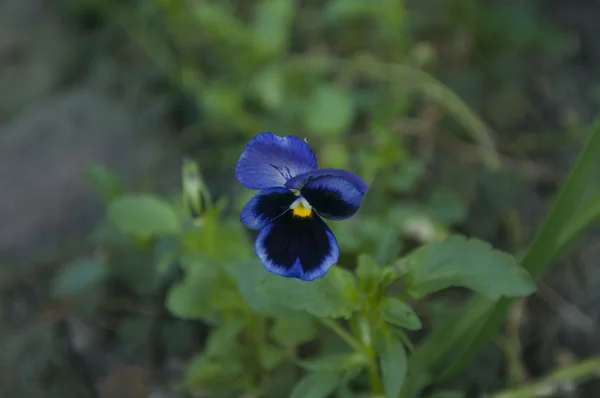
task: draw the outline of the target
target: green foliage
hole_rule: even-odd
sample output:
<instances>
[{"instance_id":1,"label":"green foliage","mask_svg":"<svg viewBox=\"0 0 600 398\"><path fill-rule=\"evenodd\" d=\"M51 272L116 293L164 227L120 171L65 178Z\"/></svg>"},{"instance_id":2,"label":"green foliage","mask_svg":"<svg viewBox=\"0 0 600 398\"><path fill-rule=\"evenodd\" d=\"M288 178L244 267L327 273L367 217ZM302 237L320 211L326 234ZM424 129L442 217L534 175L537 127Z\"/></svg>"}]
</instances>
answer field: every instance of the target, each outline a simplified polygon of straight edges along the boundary
<instances>
[{"instance_id":1,"label":"green foliage","mask_svg":"<svg viewBox=\"0 0 600 398\"><path fill-rule=\"evenodd\" d=\"M538 276L551 267L559 256L563 255L570 244L598 219L598 213L589 211L581 199L591 182L597 178L595 170L600 153L600 123L597 123L592 131L546 219L521 262L522 267L534 276ZM483 346L496 332L506 317L511 301L507 298L495 301L484 298L474 298L454 321L428 338L419 348L412 359L414 366L424 370L429 377L440 378L453 376L465 366L472 358L478 354ZM417 381L407 386L405 396L414 396L427 384L422 381ZM596 199L588 199L587 203L594 203ZM574 224L580 227L574 228Z\"/></svg>"},{"instance_id":2,"label":"green foliage","mask_svg":"<svg viewBox=\"0 0 600 398\"><path fill-rule=\"evenodd\" d=\"M80 259L68 264L59 271L54 277L51 284L51 295L56 298L61 298L79 295L102 284L108 275L108 271L105 264L100 261L92 259Z\"/></svg>"},{"instance_id":3,"label":"green foliage","mask_svg":"<svg viewBox=\"0 0 600 398\"><path fill-rule=\"evenodd\" d=\"M493 249L489 244L473 238L469 239L454 235L442 242L434 242L423 246L401 260L401 266L406 282L408 293L417 298L421 298L430 293L452 286L466 287L492 299L497 299L501 297L519 297L529 295L535 291L535 285L527 271L518 265L517 261L509 254Z\"/></svg>"},{"instance_id":4,"label":"green foliage","mask_svg":"<svg viewBox=\"0 0 600 398\"><path fill-rule=\"evenodd\" d=\"M352 381L368 373L373 391L381 390L388 397L397 397L404 384L408 369L407 350L415 349L403 329L410 331L422 329L422 323L415 311L394 293L394 281L403 280L408 294L416 298L453 286L464 286L494 298L502 296L523 296L531 293L534 286L526 272L518 266L510 255L496 250L484 242L457 236L429 243L399 259L392 257L381 267L369 253L358 254L354 272L339 265L332 268L326 276L310 283L269 274L255 258L240 222L224 215L224 201L204 202L201 215L186 203L185 194L192 204L200 197L211 198L203 184L190 184L189 173L182 172L183 201L178 204L149 194L124 194L108 202L108 220L143 250L149 249L155 259L155 267L147 267L147 273L161 281L169 272L170 264L176 264L183 273L183 278L172 283L167 294L165 304L170 313L182 319L206 322L214 326L204 349L189 362L183 386L190 390L210 390L220 394L242 390L262 394L271 389L263 375L276 371L286 363L294 365L306 373L286 394L293 396L327 396L333 391L352 393ZM331 352L325 350L311 358L298 357L301 345L320 340L319 325L331 330L349 348ZM193 167L196 181L202 181L198 167ZM69 279L63 276L57 286L64 286ZM192 166L189 160L183 166L184 172ZM338 319L349 322L350 331ZM94 272L88 272L87 277L94 281Z\"/></svg>"},{"instance_id":5,"label":"green foliage","mask_svg":"<svg viewBox=\"0 0 600 398\"><path fill-rule=\"evenodd\" d=\"M145 238L153 237L162 235L177 234L181 229L181 222L176 212L172 206L160 198L152 195L144 194L146 195L138 195L124 196L110 202L108 209L108 218L118 229L125 233L130 234L136 237Z\"/></svg>"},{"instance_id":6,"label":"green foliage","mask_svg":"<svg viewBox=\"0 0 600 398\"><path fill-rule=\"evenodd\" d=\"M182 385L187 391L225 396L244 394L257 397L334 397L375 396L414 398L430 383L439 385L462 369L492 337L504 318L511 298L528 296L536 289L533 281L579 234L597 220L600 213L597 197L579 204L583 186L591 184L591 150L572 178L521 265L512 255L496 249L467 227L476 209L486 216L476 218L478 230L498 228L515 202L510 192L513 180L502 190L494 179L507 173L490 129L467 102L481 104L491 120L503 120L502 110L519 92L504 93L506 70L519 55L557 36L505 7L499 15L469 0L450 2L430 13L422 1L415 11L400 1L330 0L323 4L282 0L185 2L177 0L151 0L107 5L108 11L141 46L201 116L200 134L181 134L191 153L202 143L197 155L208 178L205 184L198 165L189 158L183 162L181 191L171 196L127 192L122 179L98 165L87 168L86 177L108 204L107 220L97 228L92 241L108 252L107 264L87 264L65 269L55 282L57 295L78 294L112 276L138 294L154 297L166 289L164 306L172 316L211 328L206 344L188 362ZM341 260L324 278L308 283L268 274L253 253L252 239L239 221L239 211L251 193L234 191L232 181L214 177L230 173L246 139L262 130L305 137L318 154L320 166L352 169L369 183L369 192L359 213L351 219L330 225L340 244ZM484 71L496 70L493 102L465 90L454 90L455 82L438 80L425 70L437 70L438 48L434 44L412 41L433 27L448 33L448 41L465 42L463 35L471 35L493 63L474 55L475 72L463 70L468 80ZM439 321L420 311L422 302L453 287L467 288L477 296L461 315L430 330ZM498 37L503 22L517 20L519 33L509 32L508 47ZM474 164L466 162L458 151L440 149L439 141L466 147ZM213 200L206 186L234 194L233 200ZM413 346L414 330L427 336ZM454 234L456 225L469 238ZM519 86L519 76L510 85Z\"/></svg>"},{"instance_id":7,"label":"green foliage","mask_svg":"<svg viewBox=\"0 0 600 398\"><path fill-rule=\"evenodd\" d=\"M121 177L102 165L98 164L88 164L84 170L84 176L90 185L94 187L104 200L108 202L122 195L125 189L125 183Z\"/></svg>"},{"instance_id":8,"label":"green foliage","mask_svg":"<svg viewBox=\"0 0 600 398\"><path fill-rule=\"evenodd\" d=\"M294 388L290 396L292 398L326 398L335 390L341 378L340 372L332 371L325 371L321 372L309 373L302 378Z\"/></svg>"},{"instance_id":9,"label":"green foliage","mask_svg":"<svg viewBox=\"0 0 600 398\"><path fill-rule=\"evenodd\" d=\"M394 325L411 330L419 330L422 326L421 321L410 306L403 302L395 298L387 298L381 301L381 318L385 321Z\"/></svg>"},{"instance_id":10,"label":"green foliage","mask_svg":"<svg viewBox=\"0 0 600 398\"><path fill-rule=\"evenodd\" d=\"M305 113L305 121L308 131L315 134L320 134L326 137L331 136L342 135L350 126L354 113L354 105L349 93L345 92L338 88L331 86L322 86L315 90L309 101Z\"/></svg>"},{"instance_id":11,"label":"green foliage","mask_svg":"<svg viewBox=\"0 0 600 398\"><path fill-rule=\"evenodd\" d=\"M330 317L334 318L343 317L348 318L359 309L359 298L356 291L356 281L353 274L336 266L326 276L311 283L307 283L296 279L287 279L267 274L257 287L258 292L274 301L278 301L290 308L296 310L303 310L318 317Z\"/></svg>"},{"instance_id":12,"label":"green foliage","mask_svg":"<svg viewBox=\"0 0 600 398\"><path fill-rule=\"evenodd\" d=\"M407 357L405 349L401 342L385 329L383 329L380 334L377 344L377 351L379 356L383 382L383 386L386 398L393 398L398 397L403 386L407 371Z\"/></svg>"}]
</instances>

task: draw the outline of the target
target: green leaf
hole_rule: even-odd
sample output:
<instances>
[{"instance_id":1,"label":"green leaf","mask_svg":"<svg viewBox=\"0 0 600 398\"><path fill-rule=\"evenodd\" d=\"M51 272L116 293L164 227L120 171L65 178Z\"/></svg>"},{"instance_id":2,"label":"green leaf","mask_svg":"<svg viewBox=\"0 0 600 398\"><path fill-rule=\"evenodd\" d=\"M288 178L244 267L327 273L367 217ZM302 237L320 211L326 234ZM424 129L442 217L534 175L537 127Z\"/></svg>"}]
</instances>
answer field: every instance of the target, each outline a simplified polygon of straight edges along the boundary
<instances>
[{"instance_id":1,"label":"green leaf","mask_svg":"<svg viewBox=\"0 0 600 398\"><path fill-rule=\"evenodd\" d=\"M84 177L96 190L105 201L109 202L124 194L125 184L121 177L105 166L98 164L88 164L84 170Z\"/></svg>"},{"instance_id":2,"label":"green leaf","mask_svg":"<svg viewBox=\"0 0 600 398\"><path fill-rule=\"evenodd\" d=\"M350 385L351 381L358 377L362 370L362 367L357 367L346 371L342 378L338 387L336 393L337 398L357 398L357 396L352 390Z\"/></svg>"},{"instance_id":3,"label":"green leaf","mask_svg":"<svg viewBox=\"0 0 600 398\"><path fill-rule=\"evenodd\" d=\"M108 275L107 269L104 263L100 261L92 259L79 259L61 268L53 278L51 282L51 296L57 298L72 296L84 293L96 285L104 281Z\"/></svg>"},{"instance_id":4,"label":"green leaf","mask_svg":"<svg viewBox=\"0 0 600 398\"><path fill-rule=\"evenodd\" d=\"M352 353L331 355L313 359L298 361L298 365L304 369L313 372L328 371L347 370L368 365L368 359L361 353L352 352Z\"/></svg>"},{"instance_id":5,"label":"green leaf","mask_svg":"<svg viewBox=\"0 0 600 398\"><path fill-rule=\"evenodd\" d=\"M255 13L253 24L254 32L253 37L258 48L263 53L271 55L281 54L286 48L289 38L289 33L291 29L291 25L294 14L295 0L263 0L254 7Z\"/></svg>"},{"instance_id":6,"label":"green leaf","mask_svg":"<svg viewBox=\"0 0 600 398\"><path fill-rule=\"evenodd\" d=\"M404 269L408 291L414 298L421 298L428 294L451 286L466 287L493 299L497 299L503 296L510 297L527 296L535 291L535 285L530 275L521 267L511 255L494 249L487 243L474 238L468 239L458 235L453 235L443 242L435 242L424 245L403 259Z\"/></svg>"},{"instance_id":7,"label":"green leaf","mask_svg":"<svg viewBox=\"0 0 600 398\"><path fill-rule=\"evenodd\" d=\"M324 15L330 22L335 23L345 19L364 17L372 17L377 12L378 4L376 3L366 2L362 0L333 0L335 1L328 2L325 8Z\"/></svg>"},{"instance_id":8,"label":"green leaf","mask_svg":"<svg viewBox=\"0 0 600 398\"><path fill-rule=\"evenodd\" d=\"M244 325L244 318L233 318L228 320L216 328L213 329L207 339L204 352L206 356L218 357L231 356L235 354L238 345L237 336L242 332Z\"/></svg>"},{"instance_id":9,"label":"green leaf","mask_svg":"<svg viewBox=\"0 0 600 398\"><path fill-rule=\"evenodd\" d=\"M173 206L158 197L147 194L135 195L124 196L113 201L109 204L108 211L108 218L115 226L123 232L134 235L141 238L147 238L159 235L177 234L181 228L181 222Z\"/></svg>"},{"instance_id":10,"label":"green leaf","mask_svg":"<svg viewBox=\"0 0 600 398\"><path fill-rule=\"evenodd\" d=\"M284 357L284 352L279 348L275 346L267 344L259 345L258 356L258 360L262 367L267 370L272 370L276 367L283 361Z\"/></svg>"},{"instance_id":11,"label":"green leaf","mask_svg":"<svg viewBox=\"0 0 600 398\"><path fill-rule=\"evenodd\" d=\"M382 376L383 386L386 398L397 398L402 388L407 372L407 359L406 352L402 343L397 339L388 331L385 330L380 333L376 348L379 357Z\"/></svg>"},{"instance_id":12,"label":"green leaf","mask_svg":"<svg viewBox=\"0 0 600 398\"><path fill-rule=\"evenodd\" d=\"M211 313L210 309L206 307L205 303L207 294L205 291L197 288L194 284L187 282L179 283L172 286L168 294L166 302L166 307L170 313L179 317L179 318L192 320L205 318Z\"/></svg>"},{"instance_id":13,"label":"green leaf","mask_svg":"<svg viewBox=\"0 0 600 398\"><path fill-rule=\"evenodd\" d=\"M356 289L356 282L353 274L339 267L333 267L324 277L311 282L306 282L296 279L289 279L274 275L269 275L258 285L258 292L274 301L278 301L292 309L299 310L304 310L318 317L350 317L353 312L359 309L359 301Z\"/></svg>"},{"instance_id":14,"label":"green leaf","mask_svg":"<svg viewBox=\"0 0 600 398\"><path fill-rule=\"evenodd\" d=\"M278 109L282 105L285 96L284 71L282 67L278 65L274 65L266 68L260 71L253 81L256 94L266 108L272 110Z\"/></svg>"},{"instance_id":15,"label":"green leaf","mask_svg":"<svg viewBox=\"0 0 600 398\"><path fill-rule=\"evenodd\" d=\"M234 279L237 284L238 289L246 304L252 308L257 314L276 317L286 317L295 318L299 315L301 320L307 317L302 317L304 313L292 310L287 306L281 303L279 299L259 293L259 286L269 277L273 275L267 272L257 259L251 259L253 260L236 262L226 264L226 269L229 275Z\"/></svg>"},{"instance_id":16,"label":"green leaf","mask_svg":"<svg viewBox=\"0 0 600 398\"><path fill-rule=\"evenodd\" d=\"M189 9L190 14L196 21L196 26L204 33L210 36L224 41L233 42L237 42L247 37L249 32L247 32L244 25L238 21L225 4L221 3L199 2L195 2Z\"/></svg>"},{"instance_id":17,"label":"green leaf","mask_svg":"<svg viewBox=\"0 0 600 398\"><path fill-rule=\"evenodd\" d=\"M464 311L446 327L430 335L418 348L411 359L411 369L417 366L437 379L442 377L451 378L464 368L481 350L502 325L511 306L512 300L502 299L495 302L483 297L473 298ZM600 121L597 121L583 149L570 172L551 210L522 261L523 267L536 277L549 269L564 252L571 242L583 232L583 227L592 225L587 221L582 221L578 212L581 208L581 199L592 182L597 180L597 167L600 156ZM426 386L426 381L416 381L407 386L407 394L416 394ZM576 220L577 229L572 226L571 220ZM589 212L589 216L595 218L594 212ZM567 231L573 235L567 236L563 234Z\"/></svg>"},{"instance_id":18,"label":"green leaf","mask_svg":"<svg viewBox=\"0 0 600 398\"><path fill-rule=\"evenodd\" d=\"M305 111L305 120L306 126L311 133L336 136L343 134L349 127L354 116L355 106L349 94L346 92L334 86L323 86L316 89L313 94L312 98L308 101L308 105Z\"/></svg>"},{"instance_id":19,"label":"green leaf","mask_svg":"<svg viewBox=\"0 0 600 398\"><path fill-rule=\"evenodd\" d=\"M421 321L411 307L405 303L395 298L384 298L381 303L380 309L383 320L394 325L405 328L409 330L419 330L422 326Z\"/></svg>"},{"instance_id":20,"label":"green leaf","mask_svg":"<svg viewBox=\"0 0 600 398\"><path fill-rule=\"evenodd\" d=\"M356 274L358 278L361 290L367 294L373 294L377 293L383 275L382 270L368 254L360 254L358 258L358 265L356 269Z\"/></svg>"},{"instance_id":21,"label":"green leaf","mask_svg":"<svg viewBox=\"0 0 600 398\"><path fill-rule=\"evenodd\" d=\"M317 329L311 317L305 313L301 313L297 316L286 318L277 318L270 332L270 337L276 342L282 346L287 347L293 347L307 342L315 338L317 331Z\"/></svg>"},{"instance_id":22,"label":"green leaf","mask_svg":"<svg viewBox=\"0 0 600 398\"><path fill-rule=\"evenodd\" d=\"M211 294L216 288L221 286L220 274L218 269L212 261L201 258L197 256L188 256L182 259L182 267L185 272L184 280L173 285L167 294L166 305L167 309L173 314L183 319L207 319L213 314L214 310Z\"/></svg>"},{"instance_id":23,"label":"green leaf","mask_svg":"<svg viewBox=\"0 0 600 398\"><path fill-rule=\"evenodd\" d=\"M295 386L289 398L326 398L335 390L339 383L342 375L338 372L328 371L323 372L307 373Z\"/></svg>"}]
</instances>

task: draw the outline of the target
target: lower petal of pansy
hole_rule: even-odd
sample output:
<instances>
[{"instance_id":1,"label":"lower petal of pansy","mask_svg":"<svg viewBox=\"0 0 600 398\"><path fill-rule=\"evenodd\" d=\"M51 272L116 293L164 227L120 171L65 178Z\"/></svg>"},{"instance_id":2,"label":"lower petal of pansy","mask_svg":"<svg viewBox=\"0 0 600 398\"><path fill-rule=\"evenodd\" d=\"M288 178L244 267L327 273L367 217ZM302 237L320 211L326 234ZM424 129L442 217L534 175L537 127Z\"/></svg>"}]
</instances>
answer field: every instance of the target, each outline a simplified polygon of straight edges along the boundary
<instances>
[{"instance_id":1,"label":"lower petal of pansy","mask_svg":"<svg viewBox=\"0 0 600 398\"><path fill-rule=\"evenodd\" d=\"M305 217L294 216L292 212L287 212L265 226L260 232L255 243L255 251L266 269L270 272L284 277L301 279L308 282L324 276L331 267L339 260L339 248L335 237L332 232L322 219L315 214Z\"/></svg>"},{"instance_id":2,"label":"lower petal of pansy","mask_svg":"<svg viewBox=\"0 0 600 398\"><path fill-rule=\"evenodd\" d=\"M271 133L262 133L255 136L245 147L236 165L235 173L238 180L249 189L263 189L276 186L284 186L287 180L297 175L317 169L317 158L307 143L298 137L292 136L280 137Z\"/></svg>"},{"instance_id":3,"label":"lower petal of pansy","mask_svg":"<svg viewBox=\"0 0 600 398\"><path fill-rule=\"evenodd\" d=\"M359 209L362 203L363 198L367 190L367 186L361 178L348 171L333 169L324 169L312 174L304 183L301 189L301 194L316 211L324 217L333 220L340 220L348 218L354 215Z\"/></svg>"},{"instance_id":4,"label":"lower petal of pansy","mask_svg":"<svg viewBox=\"0 0 600 398\"><path fill-rule=\"evenodd\" d=\"M240 218L241 222L249 228L257 230L262 228L267 224L291 209L290 206L297 198L289 189L277 187L262 190L253 196L244 207L241 212Z\"/></svg>"}]
</instances>

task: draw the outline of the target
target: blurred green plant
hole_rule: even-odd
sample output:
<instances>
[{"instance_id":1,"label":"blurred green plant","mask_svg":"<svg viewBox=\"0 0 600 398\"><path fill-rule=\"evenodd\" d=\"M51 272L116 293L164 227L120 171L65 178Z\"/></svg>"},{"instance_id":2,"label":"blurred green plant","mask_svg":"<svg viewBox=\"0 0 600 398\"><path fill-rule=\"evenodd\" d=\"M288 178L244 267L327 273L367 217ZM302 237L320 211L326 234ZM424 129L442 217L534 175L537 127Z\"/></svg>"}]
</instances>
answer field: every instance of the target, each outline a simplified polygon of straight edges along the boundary
<instances>
[{"instance_id":1,"label":"blurred green plant","mask_svg":"<svg viewBox=\"0 0 600 398\"><path fill-rule=\"evenodd\" d=\"M490 9L470 0L423 2L410 9L402 0L301 2L289 0L233 1L138 0L129 2L81 0L67 4L80 10L100 13L119 23L194 106L197 125L186 128L180 138L187 152L214 140L224 150L202 152L202 168L231 170L245 140L260 131L307 136L323 165L352 169L372 186L358 215L345 223L331 225L341 247L340 263L324 278L309 284L268 275L253 254L252 240L234 214L247 201L246 192L229 201L211 198L196 162L184 160L181 192L171 197L128 192L121 178L99 165L89 167L85 175L108 205L107 218L95 231L91 240L106 251L104 258L70 264L53 283L56 296L75 295L112 277L146 298L168 288L164 300L168 312L182 319L207 323L211 331L203 348L190 360L181 387L191 391L211 391L220 397L242 391L254 396L283 397L418 397L426 387L451 379L494 338L512 298L527 296L535 287L530 275L537 276L556 259L555 253L596 221L599 207L596 198L580 208L557 204L522 262L482 240L452 233L455 226L464 225L480 201L477 192L482 189L492 203L476 221L479 232L502 217L520 180L513 179L496 148L494 133L477 114L494 110L491 120L505 120L508 112L514 117L519 91L524 76L514 59L535 50L561 53L557 33L539 22L529 0L523 10L512 6ZM449 287L466 288L478 294L472 305L417 342L428 328L413 309L422 299ZM442 82L429 71L446 76L444 45L459 46L458 64L470 66L462 75L469 83L459 87L451 76ZM592 179L579 163L558 202L575 202L582 187ZM445 161L438 142L447 139L467 149ZM471 83L485 74L500 82L493 91ZM462 162L465 153L472 153L475 165ZM586 163L598 152L589 144ZM441 168L439 179L433 175L435 166ZM506 32L507 21L517 29Z\"/></svg>"},{"instance_id":2,"label":"blurred green plant","mask_svg":"<svg viewBox=\"0 0 600 398\"><path fill-rule=\"evenodd\" d=\"M190 213L183 200L169 201L150 194L123 194L108 201L108 221L138 245L155 248L160 245L163 254L156 258L156 267L144 270L159 279L165 275L163 264L176 263L183 269L184 277L170 287L165 304L171 313L183 319L203 321L213 326L203 351L190 361L183 387L192 390L209 390L221 394L245 391L261 397L270 392L272 396L325 397L335 391L350 394L349 383L366 375L364 390L390 397L399 396L409 369L407 349L413 349L405 330L418 330L423 326L408 302L451 286L467 287L491 299L530 295L535 289L534 283L511 255L497 251L483 241L452 235L442 241L433 241L390 263L377 263L369 253L360 253L355 271L337 265L323 278L310 283L269 274L254 256L251 242L238 219L223 216L223 201L205 206L202 214ZM323 350L307 359L299 348L303 343L319 341L318 327L328 328L347 344L347 348L331 352ZM269 379L276 377L285 362L306 371L290 391L270 391ZM198 174L190 177L190 160L185 161L183 177L183 190L192 202L208 195L204 184L192 184L203 188L194 192L186 185L203 180ZM112 179L107 179L105 185L94 179L100 193L112 190ZM404 282L403 295L392 293L399 281ZM202 224L193 223L199 216Z\"/></svg>"}]
</instances>

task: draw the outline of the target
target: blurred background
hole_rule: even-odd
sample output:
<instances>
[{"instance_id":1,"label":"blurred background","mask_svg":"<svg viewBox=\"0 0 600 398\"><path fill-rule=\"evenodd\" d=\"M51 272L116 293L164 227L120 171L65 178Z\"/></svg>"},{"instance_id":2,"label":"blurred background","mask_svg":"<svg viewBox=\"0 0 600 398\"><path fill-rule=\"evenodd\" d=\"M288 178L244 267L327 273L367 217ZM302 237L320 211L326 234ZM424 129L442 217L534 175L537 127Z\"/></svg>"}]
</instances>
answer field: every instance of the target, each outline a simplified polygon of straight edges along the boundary
<instances>
[{"instance_id":1,"label":"blurred background","mask_svg":"<svg viewBox=\"0 0 600 398\"><path fill-rule=\"evenodd\" d=\"M372 186L360 215L335 228L344 256L368 250L382 263L430 240L456 231L488 240L496 247L517 255L527 246L589 130L600 102L600 2L592 0L304 0L0 0L0 397L174 398L187 396L170 385L181 376L191 355L202 348L206 327L199 322L178 320L162 307L166 292L148 287L143 275L153 256L122 246L115 269L119 277L106 282L95 265L108 238L102 226L105 204L89 182L95 175L85 165L104 165L124 179L127 190L179 195L182 156L197 160L213 197L228 199L227 211L233 219L250 194L233 177L234 164L248 139L261 131L306 137L324 166L352 169ZM540 281L538 292L518 305L506 324L505 340L495 345L455 383L472 396L518 384L600 352L600 301L599 234L589 234L585 242ZM429 329L444 322L462 302L465 293L449 291L418 304L417 310ZM593 381L551 396L600 397L600 384ZM86 265L68 274L63 270L74 263Z\"/></svg>"}]
</instances>

